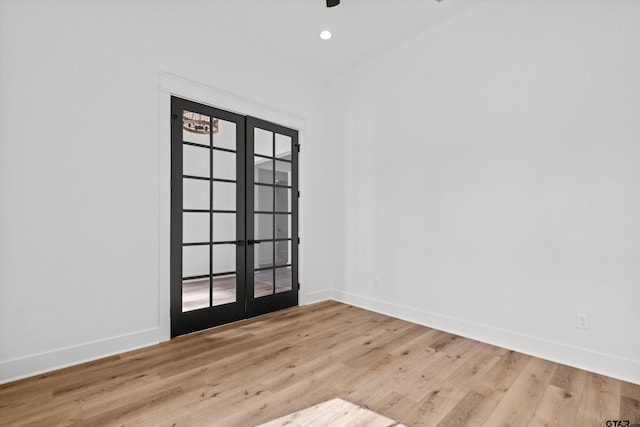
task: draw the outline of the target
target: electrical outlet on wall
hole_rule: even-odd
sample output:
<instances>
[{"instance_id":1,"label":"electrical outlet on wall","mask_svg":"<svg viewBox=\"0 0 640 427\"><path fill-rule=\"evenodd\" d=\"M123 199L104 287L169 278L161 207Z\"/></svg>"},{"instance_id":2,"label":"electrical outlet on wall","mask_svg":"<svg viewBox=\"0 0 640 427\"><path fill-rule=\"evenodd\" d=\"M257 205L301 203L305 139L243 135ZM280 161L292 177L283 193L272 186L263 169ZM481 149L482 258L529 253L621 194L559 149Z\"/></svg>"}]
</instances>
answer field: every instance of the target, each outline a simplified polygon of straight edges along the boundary
<instances>
[{"instance_id":1,"label":"electrical outlet on wall","mask_svg":"<svg viewBox=\"0 0 640 427\"><path fill-rule=\"evenodd\" d=\"M576 316L576 324L577 328L582 329L589 329L589 323L588 314L586 313L577 313Z\"/></svg>"}]
</instances>

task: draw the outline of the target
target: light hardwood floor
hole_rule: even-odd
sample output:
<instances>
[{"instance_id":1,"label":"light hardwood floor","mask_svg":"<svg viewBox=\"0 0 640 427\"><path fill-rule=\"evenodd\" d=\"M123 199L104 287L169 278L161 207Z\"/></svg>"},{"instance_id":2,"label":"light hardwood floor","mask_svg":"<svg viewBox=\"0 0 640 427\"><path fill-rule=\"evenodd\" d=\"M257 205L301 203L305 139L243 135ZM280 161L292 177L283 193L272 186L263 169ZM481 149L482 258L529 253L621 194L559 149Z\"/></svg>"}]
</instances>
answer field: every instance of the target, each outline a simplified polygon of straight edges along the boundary
<instances>
[{"instance_id":1,"label":"light hardwood floor","mask_svg":"<svg viewBox=\"0 0 640 427\"><path fill-rule=\"evenodd\" d=\"M631 424L640 422L640 386L510 351L343 304L328 301L308 306L299 307L177 338L169 342L0 386L0 425L73 425L190 426L196 425L249 426L259 424L337 397L368 407L381 414L411 426L605 426L606 420L629 420Z\"/></svg>"}]
</instances>

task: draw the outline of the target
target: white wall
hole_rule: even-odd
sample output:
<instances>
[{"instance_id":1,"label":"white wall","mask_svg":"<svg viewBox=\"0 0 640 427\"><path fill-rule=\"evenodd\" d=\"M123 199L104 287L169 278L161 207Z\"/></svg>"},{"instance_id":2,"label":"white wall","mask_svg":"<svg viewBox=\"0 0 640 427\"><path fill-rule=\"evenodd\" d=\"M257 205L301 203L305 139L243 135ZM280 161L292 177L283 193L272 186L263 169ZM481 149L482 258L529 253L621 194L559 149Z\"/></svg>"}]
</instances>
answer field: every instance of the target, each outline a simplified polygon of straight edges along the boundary
<instances>
[{"instance_id":1,"label":"white wall","mask_svg":"<svg viewBox=\"0 0 640 427\"><path fill-rule=\"evenodd\" d=\"M333 292L338 299L583 368L640 382L640 199L640 1L489 1L331 82L332 138L346 147L346 284ZM590 330L576 329L577 312L589 313Z\"/></svg>"},{"instance_id":2,"label":"white wall","mask_svg":"<svg viewBox=\"0 0 640 427\"><path fill-rule=\"evenodd\" d=\"M302 214L301 223L302 252L301 261L302 303L323 297L325 288L339 286L343 277L341 176L327 171L342 170L340 157L326 136L327 85L271 60L268 52L253 51L243 34L244 29L229 33L245 11L240 2L196 2L198 13L193 13L194 2L100 1L92 2L0 0L0 382L151 343L165 338L161 327L169 314L159 308L168 295L159 272L169 270L158 261L166 249L159 247L161 206L162 183L159 142L168 139L159 130L168 128L161 113L160 72L168 72L297 114L305 119L301 165Z\"/></svg>"}]
</instances>

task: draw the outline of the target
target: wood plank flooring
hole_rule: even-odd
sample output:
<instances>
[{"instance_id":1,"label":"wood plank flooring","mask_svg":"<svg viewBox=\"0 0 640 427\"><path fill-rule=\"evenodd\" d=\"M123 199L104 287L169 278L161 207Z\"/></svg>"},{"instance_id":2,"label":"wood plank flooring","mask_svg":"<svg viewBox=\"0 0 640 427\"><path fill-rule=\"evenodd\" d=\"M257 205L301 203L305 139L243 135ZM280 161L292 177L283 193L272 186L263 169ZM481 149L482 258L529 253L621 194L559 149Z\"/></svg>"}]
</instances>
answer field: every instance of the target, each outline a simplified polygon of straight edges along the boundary
<instances>
[{"instance_id":1,"label":"wood plank flooring","mask_svg":"<svg viewBox=\"0 0 640 427\"><path fill-rule=\"evenodd\" d=\"M296 412L266 423L260 425L259 427L324 427L328 426L337 427L408 427L387 417L381 415L367 408L351 403L339 398L335 398L330 400Z\"/></svg>"},{"instance_id":2,"label":"wood plank flooring","mask_svg":"<svg viewBox=\"0 0 640 427\"><path fill-rule=\"evenodd\" d=\"M0 426L38 425L199 426L254 426L334 398L342 398L410 426L605 426L607 420L629 420L631 425L640 422L640 386L514 352L332 301L290 309L181 337L165 343L0 386Z\"/></svg>"}]
</instances>

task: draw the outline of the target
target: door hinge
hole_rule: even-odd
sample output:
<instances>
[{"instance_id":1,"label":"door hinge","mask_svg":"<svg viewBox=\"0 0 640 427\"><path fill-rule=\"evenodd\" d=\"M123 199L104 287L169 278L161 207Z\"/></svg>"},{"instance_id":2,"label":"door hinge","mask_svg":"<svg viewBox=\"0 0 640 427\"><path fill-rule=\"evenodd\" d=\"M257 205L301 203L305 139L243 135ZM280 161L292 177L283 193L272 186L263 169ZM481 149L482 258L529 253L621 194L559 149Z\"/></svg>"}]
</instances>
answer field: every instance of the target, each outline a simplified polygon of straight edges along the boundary
<instances>
[{"instance_id":1,"label":"door hinge","mask_svg":"<svg viewBox=\"0 0 640 427\"><path fill-rule=\"evenodd\" d=\"M297 197L300 198L300 191L297 191Z\"/></svg>"},{"instance_id":2,"label":"door hinge","mask_svg":"<svg viewBox=\"0 0 640 427\"><path fill-rule=\"evenodd\" d=\"M300 290L300 283L298 283L298 290Z\"/></svg>"},{"instance_id":3,"label":"door hinge","mask_svg":"<svg viewBox=\"0 0 640 427\"><path fill-rule=\"evenodd\" d=\"M300 146L300 144L296 144L297 150L299 153L300 151L301 144Z\"/></svg>"},{"instance_id":4,"label":"door hinge","mask_svg":"<svg viewBox=\"0 0 640 427\"><path fill-rule=\"evenodd\" d=\"M300 244L300 237L297 238L297 243Z\"/></svg>"}]
</instances>

